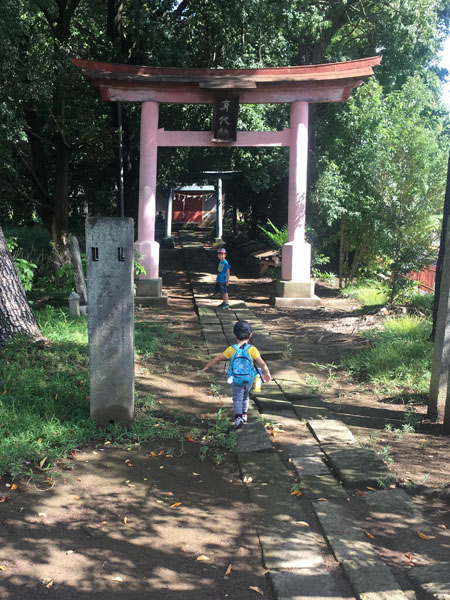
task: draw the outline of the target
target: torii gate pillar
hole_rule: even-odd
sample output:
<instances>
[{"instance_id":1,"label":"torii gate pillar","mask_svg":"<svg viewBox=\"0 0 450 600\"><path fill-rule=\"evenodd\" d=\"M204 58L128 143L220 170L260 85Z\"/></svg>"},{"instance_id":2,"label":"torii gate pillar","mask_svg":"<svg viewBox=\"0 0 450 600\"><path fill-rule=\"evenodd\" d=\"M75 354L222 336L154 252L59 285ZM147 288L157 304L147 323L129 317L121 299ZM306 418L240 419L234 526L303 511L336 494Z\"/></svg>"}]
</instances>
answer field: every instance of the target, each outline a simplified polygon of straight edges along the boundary
<instances>
[{"instance_id":1,"label":"torii gate pillar","mask_svg":"<svg viewBox=\"0 0 450 600\"><path fill-rule=\"evenodd\" d=\"M290 146L289 169L288 208L288 242L283 246L282 255L281 280L277 282L277 296L274 303L278 306L299 306L320 304L320 299L314 295L314 282L310 279L311 256L310 244L305 242L305 224L307 179L308 137L308 102L292 102L290 106Z\"/></svg>"},{"instance_id":2,"label":"torii gate pillar","mask_svg":"<svg viewBox=\"0 0 450 600\"><path fill-rule=\"evenodd\" d=\"M155 241L155 216L156 200L158 133L159 104L155 102L143 102L141 106L140 153L139 188L138 240L134 245L140 261L146 272L145 279L137 280L136 293L136 303L145 304L167 304L167 296L162 293L162 280L159 276L159 243Z\"/></svg>"}]
</instances>

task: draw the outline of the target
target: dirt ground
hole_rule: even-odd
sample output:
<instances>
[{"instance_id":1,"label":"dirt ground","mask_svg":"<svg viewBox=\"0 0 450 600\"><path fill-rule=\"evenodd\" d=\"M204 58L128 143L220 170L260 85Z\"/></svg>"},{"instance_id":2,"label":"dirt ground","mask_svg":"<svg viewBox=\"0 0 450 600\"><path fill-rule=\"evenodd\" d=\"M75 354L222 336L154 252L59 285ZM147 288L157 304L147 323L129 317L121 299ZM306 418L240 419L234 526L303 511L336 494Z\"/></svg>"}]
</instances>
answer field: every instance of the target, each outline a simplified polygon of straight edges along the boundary
<instances>
[{"instance_id":1,"label":"dirt ground","mask_svg":"<svg viewBox=\"0 0 450 600\"><path fill-rule=\"evenodd\" d=\"M255 526L255 512L249 503L233 455L211 450L205 460L200 460L201 441L181 443L157 440L150 444L128 448L89 445L74 453L70 468L61 468L52 486L22 480L14 491L6 487L8 480L0 481L0 522L0 599L11 600L54 598L58 600L102 599L207 600L230 598L245 600L260 597L273 598L265 578ZM301 372L314 377L321 393L360 440L380 450L389 445L390 465L429 520L431 527L447 526L445 543L436 545L428 560L448 560L450 521L448 487L450 480L450 438L442 435L439 426L426 424L399 440L384 430L386 423L400 424L405 407L373 392L367 384L348 383L342 376L318 365L338 364L342 355L365 348L366 343L358 334L362 329L379 325L380 316L360 316L355 301L340 298L331 286L316 286L323 303L317 309L279 310L270 303L275 290L272 280L251 277L245 268L238 270L232 266L230 299L244 299L273 335L286 342L287 352ZM161 266L164 288L169 292L169 309L141 308L136 311L136 319L168 325L179 343L164 346L159 357L139 360L136 365L136 391L152 397L162 416L177 417L184 427L198 427L203 434L219 408L231 415L231 401L214 390L214 377L198 372L207 361L180 248L161 252ZM380 550L390 562L405 563L395 526L376 520ZM362 511L356 518L364 519Z\"/></svg>"}]
</instances>

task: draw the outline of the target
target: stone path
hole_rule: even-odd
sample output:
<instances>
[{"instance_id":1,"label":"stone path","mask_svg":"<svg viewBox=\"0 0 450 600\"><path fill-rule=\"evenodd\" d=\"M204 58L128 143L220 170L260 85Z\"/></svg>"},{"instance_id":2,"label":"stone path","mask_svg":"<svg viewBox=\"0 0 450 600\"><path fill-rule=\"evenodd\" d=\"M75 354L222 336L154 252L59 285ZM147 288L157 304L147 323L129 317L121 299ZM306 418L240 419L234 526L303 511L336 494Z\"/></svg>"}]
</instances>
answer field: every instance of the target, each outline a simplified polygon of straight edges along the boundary
<instances>
[{"instance_id":1,"label":"stone path","mask_svg":"<svg viewBox=\"0 0 450 600\"><path fill-rule=\"evenodd\" d=\"M336 418L322 398L311 394L304 385L300 374L283 354L283 346L266 331L263 324L243 301L231 302L231 310L225 311L215 308L216 301L207 299L213 288L216 260L191 231L179 231L179 237L183 249L199 320L209 353L215 355L234 342L231 327L238 318L250 321L254 332L252 340L268 363L274 380L253 396L254 404L249 412L249 424L238 433L237 456L243 481L259 516L257 531L261 546L263 563L277 600L294 600L309 598L342 598L342 592L333 575L325 564L318 538L322 535L346 576L356 597L364 600L381 599L399 600L413 597L411 590L404 592L391 569L378 555L371 541L371 534L354 524L355 503L364 503L368 514L382 513L384 517L392 520L393 526L400 524L409 531L421 530L426 536L427 526L419 511L403 490L389 487L396 478L374 450L360 447L345 424ZM450 561L429 566L416 566L408 571L409 579L418 596L450 600ZM275 422L288 434L284 443L281 435L276 453L264 421ZM301 496L291 495L292 479L290 469L294 469L298 477ZM313 513L321 528L313 532L307 519ZM357 499L352 490L365 490ZM224 382L222 391L228 395L229 391ZM422 541L416 536L416 546Z\"/></svg>"}]
</instances>

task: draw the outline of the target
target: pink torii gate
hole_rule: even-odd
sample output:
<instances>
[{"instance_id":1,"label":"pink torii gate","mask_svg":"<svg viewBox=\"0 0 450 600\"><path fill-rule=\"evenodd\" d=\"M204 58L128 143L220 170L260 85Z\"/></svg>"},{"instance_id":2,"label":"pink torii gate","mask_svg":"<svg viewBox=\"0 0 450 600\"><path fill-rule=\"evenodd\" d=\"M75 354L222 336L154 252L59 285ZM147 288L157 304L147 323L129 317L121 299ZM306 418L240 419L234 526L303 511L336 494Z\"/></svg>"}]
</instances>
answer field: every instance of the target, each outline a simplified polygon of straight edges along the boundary
<instances>
[{"instance_id":1,"label":"pink torii gate","mask_svg":"<svg viewBox=\"0 0 450 600\"><path fill-rule=\"evenodd\" d=\"M276 304L282 306L300 306L318 303L318 299L314 294L314 283L310 278L311 255L310 246L305 240L306 181L308 145L308 103L343 102L349 99L353 90L373 74L373 67L381 63L381 55L359 60L306 66L254 69L183 69L114 64L76 59L72 60L91 84L99 88L104 101L142 102L141 124L138 240L134 246L143 257L142 261L147 273L146 279L139 281L144 294L158 297L162 296L162 284L159 274L159 245L155 240L155 208L157 173L157 147L204 146L289 147L288 240L282 251L281 279L278 283ZM158 128L159 103L197 103L212 104L217 94L222 92L239 94L239 104L276 103L290 103L290 127L280 131L248 132L238 130L235 142L213 142L209 131L168 131Z\"/></svg>"}]
</instances>

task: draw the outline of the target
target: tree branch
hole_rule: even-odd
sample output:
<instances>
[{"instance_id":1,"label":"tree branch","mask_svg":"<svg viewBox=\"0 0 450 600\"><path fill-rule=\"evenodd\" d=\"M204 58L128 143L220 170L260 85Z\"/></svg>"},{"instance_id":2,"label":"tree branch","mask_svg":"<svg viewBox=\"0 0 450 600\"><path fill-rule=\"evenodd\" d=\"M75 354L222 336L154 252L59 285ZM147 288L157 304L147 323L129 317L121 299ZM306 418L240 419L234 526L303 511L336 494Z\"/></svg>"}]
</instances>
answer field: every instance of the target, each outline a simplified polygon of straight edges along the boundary
<instances>
[{"instance_id":1,"label":"tree branch","mask_svg":"<svg viewBox=\"0 0 450 600\"><path fill-rule=\"evenodd\" d=\"M46 204L39 201L33 198L21 190L14 181L10 175L7 172L4 177L0 176L0 181L4 183L10 190L16 193L29 202L37 205L47 210L53 210L51 204Z\"/></svg>"}]
</instances>

